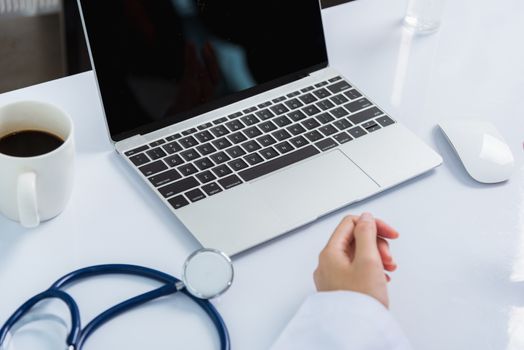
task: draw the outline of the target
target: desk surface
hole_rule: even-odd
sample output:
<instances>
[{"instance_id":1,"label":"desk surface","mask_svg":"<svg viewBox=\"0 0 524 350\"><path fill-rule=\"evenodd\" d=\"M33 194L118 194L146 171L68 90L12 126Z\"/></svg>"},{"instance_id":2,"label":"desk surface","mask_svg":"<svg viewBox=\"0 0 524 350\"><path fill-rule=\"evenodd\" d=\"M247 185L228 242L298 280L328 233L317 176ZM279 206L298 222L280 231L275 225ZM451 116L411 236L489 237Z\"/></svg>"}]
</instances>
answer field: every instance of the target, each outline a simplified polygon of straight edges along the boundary
<instances>
[{"instance_id":1,"label":"desk surface","mask_svg":"<svg viewBox=\"0 0 524 350\"><path fill-rule=\"evenodd\" d=\"M338 211L318 221L235 259L236 279L230 291L214 302L228 323L235 349L265 350L274 340L305 297L314 291L311 274L317 263L317 255L333 229L345 214L371 211L399 229L402 238L391 246L399 265L390 285L392 310L416 349L434 350L493 349L524 349L524 175L522 145L524 134L522 95L524 88L524 51L520 42L524 27L520 14L524 12L524 3L513 0L448 2L442 27L437 34L424 36L414 35L403 28L401 22L405 7L405 1L368 0L349 3L323 11L331 64L439 152L444 157L444 165L432 172L363 202ZM195 240L117 156L108 140L92 73L83 74L0 95L0 104L26 99L45 100L63 107L75 119L77 144L77 174L72 200L62 215L34 230L27 231L0 217L0 323L28 297L44 289L57 277L75 268L108 262L141 264L179 275L184 258L199 246ZM89 342L94 350L109 347L132 349L177 346L184 349L212 349L218 343L210 325L183 298L161 300L126 316L103 329ZM435 126L439 120L459 116L476 117L493 121L508 141L517 159L517 169L510 181L501 185L479 185L469 178ZM152 285L123 279L101 279L73 289L83 311L84 322L109 305Z\"/></svg>"}]
</instances>

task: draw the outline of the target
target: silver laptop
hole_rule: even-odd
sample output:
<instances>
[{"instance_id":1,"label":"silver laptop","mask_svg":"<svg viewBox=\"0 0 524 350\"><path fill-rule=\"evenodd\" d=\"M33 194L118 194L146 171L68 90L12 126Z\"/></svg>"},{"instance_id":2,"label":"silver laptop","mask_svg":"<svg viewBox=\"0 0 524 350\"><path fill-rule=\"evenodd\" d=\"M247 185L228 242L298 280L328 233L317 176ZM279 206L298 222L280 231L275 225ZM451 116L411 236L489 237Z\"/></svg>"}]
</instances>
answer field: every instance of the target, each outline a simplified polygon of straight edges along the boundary
<instances>
[{"instance_id":1,"label":"silver laptop","mask_svg":"<svg viewBox=\"0 0 524 350\"><path fill-rule=\"evenodd\" d=\"M265 0L241 1L166 0L78 0L110 134L116 149L157 196L189 230L203 246L216 248L233 255L315 220L330 212L373 195L438 166L442 160L438 155L329 65L318 0Z\"/></svg>"}]
</instances>

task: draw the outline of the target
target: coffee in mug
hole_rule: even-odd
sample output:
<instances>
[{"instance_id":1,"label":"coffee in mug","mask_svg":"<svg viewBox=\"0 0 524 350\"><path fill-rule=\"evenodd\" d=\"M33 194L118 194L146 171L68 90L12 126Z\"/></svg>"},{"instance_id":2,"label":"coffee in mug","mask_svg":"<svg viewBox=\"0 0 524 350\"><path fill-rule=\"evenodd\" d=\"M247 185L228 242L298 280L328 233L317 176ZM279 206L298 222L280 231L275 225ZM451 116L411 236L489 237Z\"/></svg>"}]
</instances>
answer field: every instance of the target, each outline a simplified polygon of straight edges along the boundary
<instances>
[{"instance_id":1,"label":"coffee in mug","mask_svg":"<svg viewBox=\"0 0 524 350\"><path fill-rule=\"evenodd\" d=\"M53 151L65 142L59 137L46 131L34 130L24 130L22 131L17 131L0 138L0 153L11 156L18 157L29 157L38 156Z\"/></svg>"},{"instance_id":2,"label":"coffee in mug","mask_svg":"<svg viewBox=\"0 0 524 350\"><path fill-rule=\"evenodd\" d=\"M74 171L74 154L73 125L69 116L56 107L42 102L25 101L7 105L0 108L0 212L12 220L19 221L24 227L34 227L39 225L41 221L51 219L64 210L72 191Z\"/></svg>"}]
</instances>

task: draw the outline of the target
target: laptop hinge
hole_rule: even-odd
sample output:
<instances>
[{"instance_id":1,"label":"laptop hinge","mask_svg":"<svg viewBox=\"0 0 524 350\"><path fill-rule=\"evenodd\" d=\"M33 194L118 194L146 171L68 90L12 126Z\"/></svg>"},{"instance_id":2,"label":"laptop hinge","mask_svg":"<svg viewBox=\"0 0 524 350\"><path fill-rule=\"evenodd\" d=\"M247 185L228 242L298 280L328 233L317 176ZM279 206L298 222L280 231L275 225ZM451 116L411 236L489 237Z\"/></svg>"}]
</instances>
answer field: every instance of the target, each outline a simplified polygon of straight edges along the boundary
<instances>
[{"instance_id":1,"label":"laptop hinge","mask_svg":"<svg viewBox=\"0 0 524 350\"><path fill-rule=\"evenodd\" d=\"M123 151L131 149L138 146L142 145L148 141L141 135L134 135L134 136L127 138L124 140L115 143L115 147L116 149L119 153L123 153Z\"/></svg>"},{"instance_id":2,"label":"laptop hinge","mask_svg":"<svg viewBox=\"0 0 524 350\"><path fill-rule=\"evenodd\" d=\"M340 75L340 73L331 67L329 66L328 66L321 69L311 72L308 76L313 79L318 80L323 80L334 77L335 76Z\"/></svg>"}]
</instances>

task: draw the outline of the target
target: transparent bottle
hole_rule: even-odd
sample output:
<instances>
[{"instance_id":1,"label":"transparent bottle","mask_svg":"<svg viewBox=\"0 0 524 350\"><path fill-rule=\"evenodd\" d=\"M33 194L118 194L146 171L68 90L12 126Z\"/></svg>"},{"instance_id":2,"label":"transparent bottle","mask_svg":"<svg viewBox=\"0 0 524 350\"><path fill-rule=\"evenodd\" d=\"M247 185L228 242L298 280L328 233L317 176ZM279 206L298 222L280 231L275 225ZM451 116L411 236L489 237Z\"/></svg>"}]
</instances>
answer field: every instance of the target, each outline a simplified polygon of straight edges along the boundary
<instances>
[{"instance_id":1,"label":"transparent bottle","mask_svg":"<svg viewBox=\"0 0 524 350\"><path fill-rule=\"evenodd\" d=\"M404 21L406 26L419 32L430 33L438 30L440 26L442 18L445 2L445 0L409 0L406 15Z\"/></svg>"}]
</instances>

